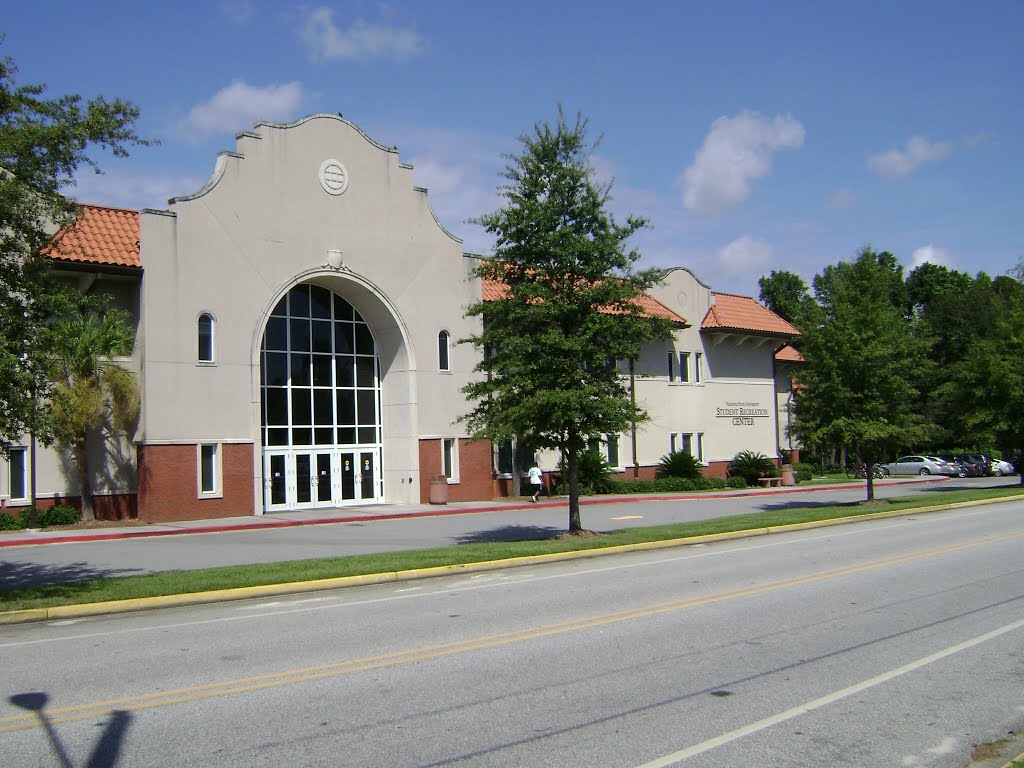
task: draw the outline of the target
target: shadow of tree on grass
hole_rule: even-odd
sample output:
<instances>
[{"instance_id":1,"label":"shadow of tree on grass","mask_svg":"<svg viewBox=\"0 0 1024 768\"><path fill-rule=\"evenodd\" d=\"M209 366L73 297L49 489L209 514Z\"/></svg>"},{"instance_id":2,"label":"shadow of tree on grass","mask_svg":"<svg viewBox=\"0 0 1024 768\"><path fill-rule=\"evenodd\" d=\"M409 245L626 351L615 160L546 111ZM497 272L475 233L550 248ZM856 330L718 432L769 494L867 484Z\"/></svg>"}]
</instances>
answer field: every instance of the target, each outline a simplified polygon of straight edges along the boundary
<instances>
[{"instance_id":1,"label":"shadow of tree on grass","mask_svg":"<svg viewBox=\"0 0 1024 768\"><path fill-rule=\"evenodd\" d=\"M457 540L459 544L528 541L551 539L564 532L564 528L548 526L518 525L506 525L486 530L472 532L459 536Z\"/></svg>"},{"instance_id":2,"label":"shadow of tree on grass","mask_svg":"<svg viewBox=\"0 0 1024 768\"><path fill-rule=\"evenodd\" d=\"M124 576L142 573L143 569L133 568L98 568L83 562L64 564L44 564L26 561L0 560L0 606L4 601L4 590L38 586L66 584L69 590L73 590L76 582Z\"/></svg>"}]
</instances>

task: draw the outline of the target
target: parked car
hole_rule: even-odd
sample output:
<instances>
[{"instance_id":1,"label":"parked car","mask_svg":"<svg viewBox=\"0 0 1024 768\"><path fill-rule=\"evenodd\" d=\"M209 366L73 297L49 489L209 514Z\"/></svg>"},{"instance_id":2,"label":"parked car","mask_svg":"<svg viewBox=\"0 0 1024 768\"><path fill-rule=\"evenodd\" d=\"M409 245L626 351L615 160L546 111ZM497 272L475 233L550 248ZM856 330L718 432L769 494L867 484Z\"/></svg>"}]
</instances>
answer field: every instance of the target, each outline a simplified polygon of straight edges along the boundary
<instances>
[{"instance_id":1,"label":"parked car","mask_svg":"<svg viewBox=\"0 0 1024 768\"><path fill-rule=\"evenodd\" d=\"M952 477L957 476L962 476L965 471L959 462L955 461L949 462L936 455L928 455L925 457L934 461L938 464L940 469L939 474Z\"/></svg>"},{"instance_id":2,"label":"parked car","mask_svg":"<svg viewBox=\"0 0 1024 768\"><path fill-rule=\"evenodd\" d=\"M988 476L992 474L990 457L982 454L967 454L963 456L966 461L977 465L980 470L980 476Z\"/></svg>"},{"instance_id":3,"label":"parked car","mask_svg":"<svg viewBox=\"0 0 1024 768\"><path fill-rule=\"evenodd\" d=\"M956 470L951 474L960 477L973 476L970 469L963 464L961 457L951 454L938 454L937 456L948 464L952 468Z\"/></svg>"},{"instance_id":4,"label":"parked car","mask_svg":"<svg viewBox=\"0 0 1024 768\"><path fill-rule=\"evenodd\" d=\"M977 457L973 455L959 454L955 458L963 468L967 477L979 477L987 474L987 467L979 461Z\"/></svg>"},{"instance_id":5,"label":"parked car","mask_svg":"<svg viewBox=\"0 0 1024 768\"><path fill-rule=\"evenodd\" d=\"M996 476L1010 475L1015 473L1015 468L1013 464L1004 460L992 459L991 466L992 473Z\"/></svg>"},{"instance_id":6,"label":"parked car","mask_svg":"<svg viewBox=\"0 0 1024 768\"><path fill-rule=\"evenodd\" d=\"M884 465L885 470L891 475L946 475L954 473L954 468L940 458L923 455L909 455L900 458L896 461Z\"/></svg>"}]
</instances>

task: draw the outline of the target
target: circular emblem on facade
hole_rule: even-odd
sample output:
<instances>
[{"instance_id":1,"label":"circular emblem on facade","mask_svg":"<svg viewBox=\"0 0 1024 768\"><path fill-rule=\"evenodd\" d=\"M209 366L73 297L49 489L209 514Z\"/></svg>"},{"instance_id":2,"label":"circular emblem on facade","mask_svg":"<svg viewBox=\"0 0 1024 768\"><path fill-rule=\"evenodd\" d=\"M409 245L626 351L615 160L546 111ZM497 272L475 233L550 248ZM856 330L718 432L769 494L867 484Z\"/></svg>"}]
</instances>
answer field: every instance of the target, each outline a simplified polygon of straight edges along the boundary
<instances>
[{"instance_id":1,"label":"circular emblem on facade","mask_svg":"<svg viewBox=\"0 0 1024 768\"><path fill-rule=\"evenodd\" d=\"M341 162L335 159L328 159L321 164L318 176L321 184L325 191L332 195L341 195L347 190L349 183L349 175L347 170Z\"/></svg>"}]
</instances>

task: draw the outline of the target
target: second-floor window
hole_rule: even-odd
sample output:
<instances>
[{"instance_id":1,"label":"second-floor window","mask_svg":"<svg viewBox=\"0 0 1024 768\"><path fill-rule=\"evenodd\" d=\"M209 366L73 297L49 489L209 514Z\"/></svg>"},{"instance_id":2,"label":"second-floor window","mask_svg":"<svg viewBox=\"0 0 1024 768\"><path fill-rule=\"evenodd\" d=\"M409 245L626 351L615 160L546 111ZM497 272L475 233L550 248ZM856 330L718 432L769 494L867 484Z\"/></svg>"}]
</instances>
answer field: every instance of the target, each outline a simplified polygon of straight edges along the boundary
<instances>
[{"instance_id":1,"label":"second-floor window","mask_svg":"<svg viewBox=\"0 0 1024 768\"><path fill-rule=\"evenodd\" d=\"M438 352L439 370L444 371L450 371L450 334L446 331L442 330L438 335Z\"/></svg>"},{"instance_id":2,"label":"second-floor window","mask_svg":"<svg viewBox=\"0 0 1024 768\"><path fill-rule=\"evenodd\" d=\"M199 316L198 323L198 362L203 363L210 363L214 362L214 321L212 316L208 313L204 313Z\"/></svg>"}]
</instances>

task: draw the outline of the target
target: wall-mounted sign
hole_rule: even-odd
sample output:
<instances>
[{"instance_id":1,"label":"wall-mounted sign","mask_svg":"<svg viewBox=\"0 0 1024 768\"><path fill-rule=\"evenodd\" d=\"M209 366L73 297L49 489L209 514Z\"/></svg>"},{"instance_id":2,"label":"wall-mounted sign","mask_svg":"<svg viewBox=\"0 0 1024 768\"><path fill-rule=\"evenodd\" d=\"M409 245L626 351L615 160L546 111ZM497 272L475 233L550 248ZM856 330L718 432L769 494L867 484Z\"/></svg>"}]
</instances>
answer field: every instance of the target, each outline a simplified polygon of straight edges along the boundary
<instances>
[{"instance_id":1,"label":"wall-mounted sign","mask_svg":"<svg viewBox=\"0 0 1024 768\"><path fill-rule=\"evenodd\" d=\"M757 402L737 402L727 401L724 405L716 408L716 418L730 418L734 426L755 426L755 419L766 418L770 415L770 411Z\"/></svg>"}]
</instances>

